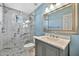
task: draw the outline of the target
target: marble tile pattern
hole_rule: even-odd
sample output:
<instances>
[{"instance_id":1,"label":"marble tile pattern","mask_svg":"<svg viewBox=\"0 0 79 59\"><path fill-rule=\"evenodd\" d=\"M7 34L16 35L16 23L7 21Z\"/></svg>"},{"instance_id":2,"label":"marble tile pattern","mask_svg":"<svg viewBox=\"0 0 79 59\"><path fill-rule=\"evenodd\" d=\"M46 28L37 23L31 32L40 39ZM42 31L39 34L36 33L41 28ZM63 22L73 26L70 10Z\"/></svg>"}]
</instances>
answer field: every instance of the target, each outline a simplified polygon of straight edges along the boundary
<instances>
[{"instance_id":1,"label":"marble tile pattern","mask_svg":"<svg viewBox=\"0 0 79 59\"><path fill-rule=\"evenodd\" d=\"M0 32L1 36L0 34L0 56L27 56L26 52L25 51L24 45L28 42L33 42L32 39L33 32L29 30L31 30L33 29L29 27L25 30L23 28L21 24L20 27L19 26L16 22L16 18L15 17L16 15L20 15L24 16L24 22L26 19L26 14L23 13L12 9L10 8L4 7L3 10L3 27L4 27L6 31L4 33ZM20 30L19 34L18 32L17 34L18 27ZM31 22L32 27L33 27L32 23Z\"/></svg>"}]
</instances>

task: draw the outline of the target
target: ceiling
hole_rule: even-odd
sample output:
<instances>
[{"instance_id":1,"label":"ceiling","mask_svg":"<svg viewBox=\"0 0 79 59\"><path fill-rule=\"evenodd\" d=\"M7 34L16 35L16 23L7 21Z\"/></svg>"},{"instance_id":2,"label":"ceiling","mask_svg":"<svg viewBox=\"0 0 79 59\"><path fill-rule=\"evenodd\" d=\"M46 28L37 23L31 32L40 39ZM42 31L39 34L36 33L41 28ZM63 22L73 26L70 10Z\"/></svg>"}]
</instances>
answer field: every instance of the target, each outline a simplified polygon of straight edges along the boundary
<instances>
[{"instance_id":1,"label":"ceiling","mask_svg":"<svg viewBox=\"0 0 79 59\"><path fill-rule=\"evenodd\" d=\"M34 11L41 3L36 4L38 3L5 3L5 6L19 10L24 12L28 15Z\"/></svg>"}]
</instances>

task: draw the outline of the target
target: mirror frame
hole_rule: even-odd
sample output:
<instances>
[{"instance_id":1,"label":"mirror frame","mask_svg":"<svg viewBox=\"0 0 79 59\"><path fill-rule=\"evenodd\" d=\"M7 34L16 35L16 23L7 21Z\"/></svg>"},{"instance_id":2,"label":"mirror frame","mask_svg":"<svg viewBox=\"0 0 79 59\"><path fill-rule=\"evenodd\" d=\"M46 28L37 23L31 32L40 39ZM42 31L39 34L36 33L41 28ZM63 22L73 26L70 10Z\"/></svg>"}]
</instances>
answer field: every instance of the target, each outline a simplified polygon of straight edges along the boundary
<instances>
[{"instance_id":1,"label":"mirror frame","mask_svg":"<svg viewBox=\"0 0 79 59\"><path fill-rule=\"evenodd\" d=\"M52 12L54 13L55 12L63 9L67 7L72 6L72 30L64 30L66 29L62 30L49 30L49 28L47 29L44 28L44 24L43 27L43 31L46 32L58 32L71 33L75 33L77 31L77 27L78 23L77 22L78 15L77 14L77 3L69 3L65 5L64 5L48 13L44 14L43 15L43 21L45 21L45 17L47 18L49 14L52 14ZM46 21L47 20L49 19L46 19Z\"/></svg>"}]
</instances>

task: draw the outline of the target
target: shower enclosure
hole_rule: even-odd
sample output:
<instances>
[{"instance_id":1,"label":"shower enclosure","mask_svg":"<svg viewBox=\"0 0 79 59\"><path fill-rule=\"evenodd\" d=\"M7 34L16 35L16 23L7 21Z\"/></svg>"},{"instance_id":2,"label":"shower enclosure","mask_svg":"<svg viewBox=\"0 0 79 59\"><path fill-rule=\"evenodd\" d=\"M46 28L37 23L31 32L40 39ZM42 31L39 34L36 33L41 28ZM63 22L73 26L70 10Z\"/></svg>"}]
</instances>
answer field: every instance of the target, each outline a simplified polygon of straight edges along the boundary
<instances>
[{"instance_id":1,"label":"shower enclosure","mask_svg":"<svg viewBox=\"0 0 79 59\"><path fill-rule=\"evenodd\" d=\"M28 54L26 54L24 49L24 45L30 42L33 42L32 35L33 37L33 21L30 17L29 19L30 16L28 16L24 13L21 11L7 7L5 5L1 5L3 6L0 6L2 9L3 14L2 15L2 26L0 34L1 34L0 37L0 43L1 41L0 45L0 49L1 47L0 52L0 56L25 56ZM23 23L26 21L29 20L29 22L24 28Z\"/></svg>"}]
</instances>

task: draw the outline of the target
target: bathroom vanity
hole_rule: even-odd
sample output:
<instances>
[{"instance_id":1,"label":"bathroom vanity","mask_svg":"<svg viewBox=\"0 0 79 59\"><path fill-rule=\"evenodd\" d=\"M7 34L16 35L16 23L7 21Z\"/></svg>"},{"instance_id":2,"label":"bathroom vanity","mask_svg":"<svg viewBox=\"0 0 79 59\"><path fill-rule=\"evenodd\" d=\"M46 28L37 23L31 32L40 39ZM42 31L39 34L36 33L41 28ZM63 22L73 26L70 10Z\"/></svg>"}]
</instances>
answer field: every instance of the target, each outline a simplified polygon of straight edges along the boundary
<instances>
[{"instance_id":1,"label":"bathroom vanity","mask_svg":"<svg viewBox=\"0 0 79 59\"><path fill-rule=\"evenodd\" d=\"M79 46L78 48L79 44L79 16L78 18L79 14L79 4L77 3L70 3L63 5L60 7L56 8L56 9L49 12L50 13L43 14L46 7L45 4L42 5L37 9L35 15L36 13L35 18L35 35L40 35L41 36L45 34L46 33L54 33L58 35L60 35L69 36L70 38L70 42L71 40L69 47L69 55L72 56L79 56L79 51L78 53L79 49ZM43 41L37 40L36 41L37 43L35 44L39 45L40 44L42 47L43 45L41 45L41 43L38 42L41 42ZM48 5L47 7L49 8ZM45 44L45 42L43 43L44 44Z\"/></svg>"},{"instance_id":2,"label":"bathroom vanity","mask_svg":"<svg viewBox=\"0 0 79 59\"><path fill-rule=\"evenodd\" d=\"M39 36L34 36L35 42L35 55L38 56L68 56L68 45L70 41L70 40L65 39L55 38L47 36L41 36L37 37Z\"/></svg>"}]
</instances>

